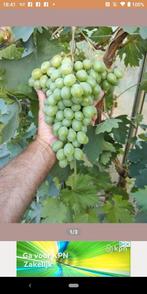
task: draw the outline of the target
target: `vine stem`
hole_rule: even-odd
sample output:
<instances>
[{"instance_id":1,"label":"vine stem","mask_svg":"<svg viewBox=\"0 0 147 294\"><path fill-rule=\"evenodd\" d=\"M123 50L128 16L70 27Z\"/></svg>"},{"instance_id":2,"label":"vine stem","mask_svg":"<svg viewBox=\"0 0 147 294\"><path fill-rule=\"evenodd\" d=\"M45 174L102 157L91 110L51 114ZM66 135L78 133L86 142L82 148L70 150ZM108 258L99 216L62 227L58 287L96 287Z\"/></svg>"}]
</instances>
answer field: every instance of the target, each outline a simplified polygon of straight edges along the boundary
<instances>
[{"instance_id":1,"label":"vine stem","mask_svg":"<svg viewBox=\"0 0 147 294\"><path fill-rule=\"evenodd\" d=\"M71 54L72 60L74 63L74 58L76 47L75 37L76 27L74 26L73 25L71 29L72 31L71 47Z\"/></svg>"}]
</instances>

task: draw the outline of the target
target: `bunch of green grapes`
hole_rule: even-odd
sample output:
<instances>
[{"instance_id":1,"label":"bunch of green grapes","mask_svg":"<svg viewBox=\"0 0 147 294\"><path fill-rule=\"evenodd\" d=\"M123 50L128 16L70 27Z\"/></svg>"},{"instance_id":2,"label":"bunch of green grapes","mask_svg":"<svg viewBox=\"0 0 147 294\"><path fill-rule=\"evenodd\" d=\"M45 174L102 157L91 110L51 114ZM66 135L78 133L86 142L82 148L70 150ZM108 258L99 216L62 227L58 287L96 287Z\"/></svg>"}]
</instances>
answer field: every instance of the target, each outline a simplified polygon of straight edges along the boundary
<instances>
[{"instance_id":1,"label":"bunch of green grapes","mask_svg":"<svg viewBox=\"0 0 147 294\"><path fill-rule=\"evenodd\" d=\"M46 98L44 110L46 123L52 125L53 133L59 139L53 143L52 146L53 151L56 152L56 156L59 161L59 166L64 168L74 160L83 160L84 156L82 149L84 145L88 143L87 131L87 127L91 124L92 120L97 114L95 103L99 98L102 90L107 91L117 84L122 75L118 69L114 69L113 71L108 70L102 61L86 59L82 60L76 60L73 62L71 58L66 56L62 53L54 56L50 61L46 61L42 63L41 68L37 68L33 70L31 78L29 80L29 85L35 89L42 89L46 94L47 100Z\"/></svg>"}]
</instances>

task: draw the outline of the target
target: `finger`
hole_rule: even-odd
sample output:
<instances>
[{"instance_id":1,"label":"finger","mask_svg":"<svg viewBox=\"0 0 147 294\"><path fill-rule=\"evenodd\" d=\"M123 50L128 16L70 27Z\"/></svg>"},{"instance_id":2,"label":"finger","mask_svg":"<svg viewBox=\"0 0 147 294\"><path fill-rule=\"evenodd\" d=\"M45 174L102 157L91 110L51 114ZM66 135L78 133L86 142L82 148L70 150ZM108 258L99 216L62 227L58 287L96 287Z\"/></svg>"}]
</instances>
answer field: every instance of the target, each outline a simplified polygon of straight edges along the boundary
<instances>
[{"instance_id":1,"label":"finger","mask_svg":"<svg viewBox=\"0 0 147 294\"><path fill-rule=\"evenodd\" d=\"M37 90L37 92L39 103L39 109L42 113L43 112L45 99L46 99L46 96L43 91L39 90Z\"/></svg>"}]
</instances>

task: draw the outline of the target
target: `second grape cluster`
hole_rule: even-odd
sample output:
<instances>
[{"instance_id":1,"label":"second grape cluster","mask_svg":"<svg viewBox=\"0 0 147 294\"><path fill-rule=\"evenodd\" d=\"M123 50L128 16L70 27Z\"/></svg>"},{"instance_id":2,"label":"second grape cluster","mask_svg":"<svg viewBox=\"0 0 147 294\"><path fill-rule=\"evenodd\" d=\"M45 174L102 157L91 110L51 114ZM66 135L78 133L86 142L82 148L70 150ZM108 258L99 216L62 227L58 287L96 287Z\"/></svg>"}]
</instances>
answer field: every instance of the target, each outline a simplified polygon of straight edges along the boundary
<instances>
[{"instance_id":1,"label":"second grape cluster","mask_svg":"<svg viewBox=\"0 0 147 294\"><path fill-rule=\"evenodd\" d=\"M93 118L96 116L97 112L95 105L95 101L99 99L102 89L107 92L118 83L118 81L122 76L121 72L116 68L110 71L106 67L102 61L86 59L72 61L71 57L67 57L63 53L54 56L50 61L46 61L42 63L41 68L37 68L33 70L31 78L29 80L29 85L35 89L42 89L45 93L47 97L44 108L46 124L52 125L54 135L59 139L52 144L52 149L56 152L56 156L59 161L59 167L64 168L74 160L83 160L84 156L82 149L84 145L88 143L87 128L91 123Z\"/></svg>"}]
</instances>

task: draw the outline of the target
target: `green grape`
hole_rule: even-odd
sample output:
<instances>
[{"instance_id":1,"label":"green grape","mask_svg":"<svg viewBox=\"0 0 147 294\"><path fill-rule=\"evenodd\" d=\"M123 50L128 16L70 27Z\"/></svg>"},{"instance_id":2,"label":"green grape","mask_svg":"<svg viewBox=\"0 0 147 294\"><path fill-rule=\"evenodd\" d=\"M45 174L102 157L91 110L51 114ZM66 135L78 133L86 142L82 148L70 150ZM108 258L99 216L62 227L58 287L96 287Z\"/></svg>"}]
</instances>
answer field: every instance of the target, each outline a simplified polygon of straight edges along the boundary
<instances>
[{"instance_id":1,"label":"green grape","mask_svg":"<svg viewBox=\"0 0 147 294\"><path fill-rule=\"evenodd\" d=\"M87 142L87 138L86 134L82 131L79 131L77 134L77 141L81 144L86 144Z\"/></svg>"},{"instance_id":2,"label":"green grape","mask_svg":"<svg viewBox=\"0 0 147 294\"><path fill-rule=\"evenodd\" d=\"M46 92L46 96L49 96L53 94L51 90L47 90Z\"/></svg>"},{"instance_id":3,"label":"green grape","mask_svg":"<svg viewBox=\"0 0 147 294\"><path fill-rule=\"evenodd\" d=\"M117 68L115 68L114 71L113 71L117 79L121 79L123 76L122 72Z\"/></svg>"},{"instance_id":4,"label":"green grape","mask_svg":"<svg viewBox=\"0 0 147 294\"><path fill-rule=\"evenodd\" d=\"M63 126L58 130L58 135L60 140L62 141L66 141L64 140L66 139L68 134L68 130L67 127Z\"/></svg>"},{"instance_id":5,"label":"green grape","mask_svg":"<svg viewBox=\"0 0 147 294\"><path fill-rule=\"evenodd\" d=\"M106 80L104 82L103 80L102 87L104 91L108 91L111 87L110 83Z\"/></svg>"},{"instance_id":6,"label":"green grape","mask_svg":"<svg viewBox=\"0 0 147 294\"><path fill-rule=\"evenodd\" d=\"M62 122L62 125L68 127L70 127L72 123L72 121L68 119L64 118Z\"/></svg>"},{"instance_id":7,"label":"green grape","mask_svg":"<svg viewBox=\"0 0 147 294\"><path fill-rule=\"evenodd\" d=\"M79 121L75 119L72 121L72 126L73 130L77 131L77 132L81 130L82 128L82 123Z\"/></svg>"},{"instance_id":8,"label":"green grape","mask_svg":"<svg viewBox=\"0 0 147 294\"><path fill-rule=\"evenodd\" d=\"M57 68L61 65L62 59L63 58L59 55L57 55L53 57L51 61L51 65L56 68Z\"/></svg>"},{"instance_id":9,"label":"green grape","mask_svg":"<svg viewBox=\"0 0 147 294\"><path fill-rule=\"evenodd\" d=\"M96 80L99 85L102 79L100 74L96 73Z\"/></svg>"},{"instance_id":10,"label":"green grape","mask_svg":"<svg viewBox=\"0 0 147 294\"><path fill-rule=\"evenodd\" d=\"M57 111L57 106L48 106L50 107L45 106L44 110L45 114L52 117L55 116L55 115Z\"/></svg>"},{"instance_id":11,"label":"green grape","mask_svg":"<svg viewBox=\"0 0 147 294\"><path fill-rule=\"evenodd\" d=\"M48 61L46 61L42 63L41 67L41 71L44 75L45 72L46 74L50 66L50 62Z\"/></svg>"},{"instance_id":12,"label":"green grape","mask_svg":"<svg viewBox=\"0 0 147 294\"><path fill-rule=\"evenodd\" d=\"M91 118L84 118L83 121L83 125L87 126L91 124Z\"/></svg>"},{"instance_id":13,"label":"green grape","mask_svg":"<svg viewBox=\"0 0 147 294\"><path fill-rule=\"evenodd\" d=\"M101 75L101 79L104 80L106 80L107 76L107 71L104 71Z\"/></svg>"},{"instance_id":14,"label":"green grape","mask_svg":"<svg viewBox=\"0 0 147 294\"><path fill-rule=\"evenodd\" d=\"M79 148L75 148L74 155L75 159L78 160L83 160L84 156L84 155L83 151Z\"/></svg>"},{"instance_id":15,"label":"green grape","mask_svg":"<svg viewBox=\"0 0 147 294\"><path fill-rule=\"evenodd\" d=\"M69 130L67 139L71 142L74 142L72 141L76 140L76 132L72 129L70 128Z\"/></svg>"},{"instance_id":16,"label":"green grape","mask_svg":"<svg viewBox=\"0 0 147 294\"><path fill-rule=\"evenodd\" d=\"M99 73L103 73L106 69L106 67L104 63L105 62L99 61L95 61L93 65L94 70Z\"/></svg>"},{"instance_id":17,"label":"green grape","mask_svg":"<svg viewBox=\"0 0 147 294\"><path fill-rule=\"evenodd\" d=\"M82 132L87 133L87 127L85 126L83 126L81 130Z\"/></svg>"},{"instance_id":18,"label":"green grape","mask_svg":"<svg viewBox=\"0 0 147 294\"><path fill-rule=\"evenodd\" d=\"M71 107L72 105L72 101L69 99L63 99L63 104L64 102L65 107Z\"/></svg>"},{"instance_id":19,"label":"green grape","mask_svg":"<svg viewBox=\"0 0 147 294\"><path fill-rule=\"evenodd\" d=\"M59 101L58 104L58 109L60 110L64 110L65 108L65 106L63 102L61 101Z\"/></svg>"},{"instance_id":20,"label":"green grape","mask_svg":"<svg viewBox=\"0 0 147 294\"><path fill-rule=\"evenodd\" d=\"M46 75L42 75L40 79L40 84L42 88L46 87L46 85L48 78Z\"/></svg>"},{"instance_id":21,"label":"green grape","mask_svg":"<svg viewBox=\"0 0 147 294\"><path fill-rule=\"evenodd\" d=\"M60 101L61 99L61 90L57 88L56 88L53 93L54 97L56 101Z\"/></svg>"},{"instance_id":22,"label":"green grape","mask_svg":"<svg viewBox=\"0 0 147 294\"><path fill-rule=\"evenodd\" d=\"M96 98L98 98L99 95L101 91L101 89L99 85L97 85L93 90L93 92Z\"/></svg>"},{"instance_id":23,"label":"green grape","mask_svg":"<svg viewBox=\"0 0 147 294\"><path fill-rule=\"evenodd\" d=\"M76 78L74 74L70 74L66 76L65 75L64 81L64 85L68 87L70 87L75 84L76 80Z\"/></svg>"},{"instance_id":24,"label":"green grape","mask_svg":"<svg viewBox=\"0 0 147 294\"><path fill-rule=\"evenodd\" d=\"M39 80L35 80L34 83L34 88L37 90L41 89L40 81Z\"/></svg>"},{"instance_id":25,"label":"green grape","mask_svg":"<svg viewBox=\"0 0 147 294\"><path fill-rule=\"evenodd\" d=\"M93 106L87 106L83 108L83 112L84 116L88 118L92 118L95 114L96 115L97 112L95 107Z\"/></svg>"},{"instance_id":26,"label":"green grape","mask_svg":"<svg viewBox=\"0 0 147 294\"><path fill-rule=\"evenodd\" d=\"M73 69L72 65L70 63L66 62L65 62L63 63L62 64L62 65L60 69L62 75L64 76L72 73Z\"/></svg>"},{"instance_id":27,"label":"green grape","mask_svg":"<svg viewBox=\"0 0 147 294\"><path fill-rule=\"evenodd\" d=\"M59 140L58 140L54 142L53 143L51 146L53 151L56 152L62 148L63 146L63 142Z\"/></svg>"},{"instance_id":28,"label":"green grape","mask_svg":"<svg viewBox=\"0 0 147 294\"><path fill-rule=\"evenodd\" d=\"M72 109L68 108L65 108L64 111L64 117L67 119L72 120L74 116L74 111L73 113Z\"/></svg>"},{"instance_id":29,"label":"green grape","mask_svg":"<svg viewBox=\"0 0 147 294\"><path fill-rule=\"evenodd\" d=\"M54 81L60 77L60 71L58 69L54 69L54 71L52 71L51 76L51 80Z\"/></svg>"},{"instance_id":30,"label":"green grape","mask_svg":"<svg viewBox=\"0 0 147 294\"><path fill-rule=\"evenodd\" d=\"M58 130L61 128L62 124L61 122L56 122L53 126L53 133L56 137L58 134Z\"/></svg>"},{"instance_id":31,"label":"green grape","mask_svg":"<svg viewBox=\"0 0 147 294\"><path fill-rule=\"evenodd\" d=\"M48 105L55 106L57 102L56 101L54 97L54 95L50 95L47 99L46 101Z\"/></svg>"},{"instance_id":32,"label":"green grape","mask_svg":"<svg viewBox=\"0 0 147 294\"><path fill-rule=\"evenodd\" d=\"M82 106L86 106L93 105L93 98L91 96L87 96L89 97L84 98L82 102Z\"/></svg>"},{"instance_id":33,"label":"green grape","mask_svg":"<svg viewBox=\"0 0 147 294\"><path fill-rule=\"evenodd\" d=\"M74 160L74 156L72 155L67 157L67 161L70 162Z\"/></svg>"},{"instance_id":34,"label":"green grape","mask_svg":"<svg viewBox=\"0 0 147 294\"><path fill-rule=\"evenodd\" d=\"M78 111L82 108L81 107L80 105L75 105L77 104L73 105L72 104L71 108L74 112Z\"/></svg>"},{"instance_id":35,"label":"green grape","mask_svg":"<svg viewBox=\"0 0 147 294\"><path fill-rule=\"evenodd\" d=\"M92 68L89 72L89 76L91 76L87 79L91 78L95 80L96 82L97 78L97 74Z\"/></svg>"},{"instance_id":36,"label":"green grape","mask_svg":"<svg viewBox=\"0 0 147 294\"><path fill-rule=\"evenodd\" d=\"M68 164L67 160L61 160L59 161L59 165L61 168L65 168Z\"/></svg>"},{"instance_id":37,"label":"green grape","mask_svg":"<svg viewBox=\"0 0 147 294\"><path fill-rule=\"evenodd\" d=\"M53 91L57 88L56 87L55 83L51 82L50 85L50 90Z\"/></svg>"},{"instance_id":38,"label":"green grape","mask_svg":"<svg viewBox=\"0 0 147 294\"><path fill-rule=\"evenodd\" d=\"M56 156L59 161L65 160L66 159L64 153L64 149L61 149L57 151ZM62 143L63 143L63 142L62 141Z\"/></svg>"},{"instance_id":39,"label":"green grape","mask_svg":"<svg viewBox=\"0 0 147 294\"><path fill-rule=\"evenodd\" d=\"M55 84L57 88L62 89L64 85L64 81L63 78L59 78L55 80Z\"/></svg>"},{"instance_id":40,"label":"green grape","mask_svg":"<svg viewBox=\"0 0 147 294\"><path fill-rule=\"evenodd\" d=\"M77 77L79 81L83 82L87 80L88 76L85 70L79 70L76 74Z\"/></svg>"},{"instance_id":41,"label":"green grape","mask_svg":"<svg viewBox=\"0 0 147 294\"><path fill-rule=\"evenodd\" d=\"M79 121L82 121L84 118L83 113L81 111L77 111L76 113L75 111L75 119Z\"/></svg>"},{"instance_id":42,"label":"green grape","mask_svg":"<svg viewBox=\"0 0 147 294\"><path fill-rule=\"evenodd\" d=\"M47 71L47 75L50 77L52 73L55 69L54 67L50 67Z\"/></svg>"},{"instance_id":43,"label":"green grape","mask_svg":"<svg viewBox=\"0 0 147 294\"><path fill-rule=\"evenodd\" d=\"M96 80L92 77L88 77L87 82L93 89L96 85L97 85ZM95 72L94 71L94 73L95 73Z\"/></svg>"},{"instance_id":44,"label":"green grape","mask_svg":"<svg viewBox=\"0 0 147 294\"><path fill-rule=\"evenodd\" d=\"M62 110L58 110L56 114L56 120L58 121L62 121L64 118L64 112Z\"/></svg>"},{"instance_id":45,"label":"green grape","mask_svg":"<svg viewBox=\"0 0 147 294\"><path fill-rule=\"evenodd\" d=\"M81 86L82 85L76 84L74 84L71 89L71 93L73 97L77 97L77 98L82 96L83 94L83 90Z\"/></svg>"},{"instance_id":46,"label":"green grape","mask_svg":"<svg viewBox=\"0 0 147 294\"><path fill-rule=\"evenodd\" d=\"M64 99L70 99L71 95L71 93L70 88L69 88L65 86L64 86L61 91L61 97Z\"/></svg>"},{"instance_id":47,"label":"green grape","mask_svg":"<svg viewBox=\"0 0 147 294\"><path fill-rule=\"evenodd\" d=\"M62 64L72 65L72 61L71 58L66 56L66 57L63 58Z\"/></svg>"},{"instance_id":48,"label":"green grape","mask_svg":"<svg viewBox=\"0 0 147 294\"><path fill-rule=\"evenodd\" d=\"M85 82L81 82L80 84L84 92L84 95L87 96L91 95L92 94L92 90L91 86L87 83Z\"/></svg>"},{"instance_id":49,"label":"green grape","mask_svg":"<svg viewBox=\"0 0 147 294\"><path fill-rule=\"evenodd\" d=\"M66 157L69 157L73 155L74 153L74 148L72 144L70 143L66 143L64 147L64 153Z\"/></svg>"},{"instance_id":50,"label":"green grape","mask_svg":"<svg viewBox=\"0 0 147 294\"><path fill-rule=\"evenodd\" d=\"M47 83L46 81L46 86L49 90L50 88L50 86L52 82L51 79L48 78Z\"/></svg>"},{"instance_id":51,"label":"green grape","mask_svg":"<svg viewBox=\"0 0 147 294\"><path fill-rule=\"evenodd\" d=\"M41 79L40 78L42 75L41 69L39 68L37 68L33 70L32 73L32 78L35 80Z\"/></svg>"},{"instance_id":52,"label":"green grape","mask_svg":"<svg viewBox=\"0 0 147 294\"><path fill-rule=\"evenodd\" d=\"M77 105L77 104L81 104L83 100L83 98L81 97L73 97L72 100L73 103Z\"/></svg>"},{"instance_id":53,"label":"green grape","mask_svg":"<svg viewBox=\"0 0 147 294\"><path fill-rule=\"evenodd\" d=\"M74 69L77 71L81 70L82 68L83 70L83 63L80 61L76 61L74 65Z\"/></svg>"},{"instance_id":54,"label":"green grape","mask_svg":"<svg viewBox=\"0 0 147 294\"><path fill-rule=\"evenodd\" d=\"M34 87L34 79L31 77L28 82L28 83L30 87Z\"/></svg>"},{"instance_id":55,"label":"green grape","mask_svg":"<svg viewBox=\"0 0 147 294\"><path fill-rule=\"evenodd\" d=\"M72 142L73 146L77 148L81 146L81 144L76 140Z\"/></svg>"},{"instance_id":56,"label":"green grape","mask_svg":"<svg viewBox=\"0 0 147 294\"><path fill-rule=\"evenodd\" d=\"M51 117L45 116L45 122L49 125L51 125L53 123L54 119Z\"/></svg>"},{"instance_id":57,"label":"green grape","mask_svg":"<svg viewBox=\"0 0 147 294\"><path fill-rule=\"evenodd\" d=\"M92 64L90 60L89 59L85 59L83 62L84 69L86 70L90 70L92 66Z\"/></svg>"},{"instance_id":58,"label":"green grape","mask_svg":"<svg viewBox=\"0 0 147 294\"><path fill-rule=\"evenodd\" d=\"M117 79L115 75L116 74L110 73L108 73L107 78L107 80L110 84L115 85L117 84Z\"/></svg>"}]
</instances>

